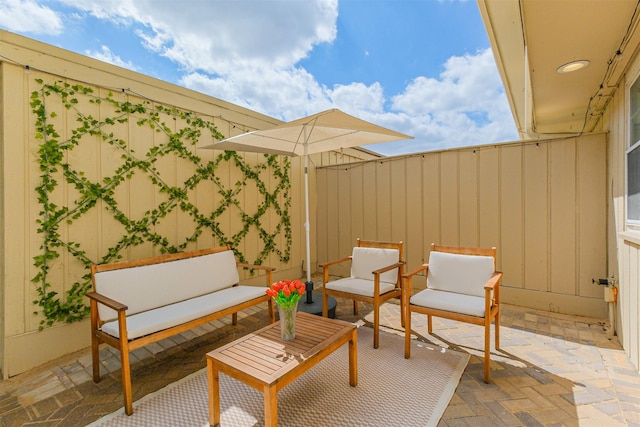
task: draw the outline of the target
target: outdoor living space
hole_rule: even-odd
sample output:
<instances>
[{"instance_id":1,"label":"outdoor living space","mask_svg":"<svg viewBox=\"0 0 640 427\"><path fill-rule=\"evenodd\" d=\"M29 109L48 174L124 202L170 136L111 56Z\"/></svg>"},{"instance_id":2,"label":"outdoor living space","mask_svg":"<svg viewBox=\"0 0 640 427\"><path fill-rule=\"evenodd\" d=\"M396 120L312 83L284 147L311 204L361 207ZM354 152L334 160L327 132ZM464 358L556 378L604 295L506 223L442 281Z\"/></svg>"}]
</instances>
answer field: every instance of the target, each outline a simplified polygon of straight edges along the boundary
<instances>
[{"instance_id":1,"label":"outdoor living space","mask_svg":"<svg viewBox=\"0 0 640 427\"><path fill-rule=\"evenodd\" d=\"M640 426L640 376L630 363L606 321L586 317L562 315L503 304L501 322L501 351L491 351L492 383L483 382L482 327L435 318L433 335L426 334L426 316L413 315L413 328L419 333L418 340L472 355L453 395L437 426ZM89 350L79 352L0 383L0 423L3 427L56 425L65 426L84 426L122 407L118 353L110 348L104 348L102 367L107 372L99 385L91 382L91 358ZM267 324L269 319L266 308L256 307L240 314L238 326L233 327L227 318L137 351L132 356L132 372L135 401L205 367L205 353ZM403 335L398 302L392 299L381 307L382 332ZM366 329L371 327L371 306L361 304L358 316L353 315L350 302L338 300L337 318L357 323ZM393 399L402 399L407 390L388 390ZM378 425L374 419L361 419L360 425ZM360 379L379 374L360 370ZM403 346L397 348L397 361L403 360ZM394 371L394 360L388 360L389 371ZM425 387L429 387L429 375L424 378ZM360 347L369 346L370 342L360 341ZM199 397L206 403L206 393Z\"/></svg>"},{"instance_id":2,"label":"outdoor living space","mask_svg":"<svg viewBox=\"0 0 640 427\"><path fill-rule=\"evenodd\" d=\"M484 327L436 317L430 335L425 314L411 315L411 358L407 358L399 301L392 299L379 306L380 346L371 337L377 317L372 306L361 302L358 313L337 293L337 319L358 324L358 386L350 387L348 375L324 375L332 381L321 392L294 391L293 404L282 398L282 415L301 406L300 399L322 403L324 416L353 416L321 399L336 398L350 405L352 393L375 391L374 405L389 415L416 413L425 406L438 408L429 419L441 425L547 425L640 426L640 130L640 31L640 3L619 2L615 32L602 28L602 36L627 31L623 41L610 41L586 72L560 76L547 54L547 2L478 0L521 137L510 142L485 141L480 145L386 157L352 143L304 155L214 148L218 142L291 125L276 118L188 89L0 30L0 168L2 172L0 206L0 427L28 425L82 425L115 422L123 404L120 352L100 346L101 382L92 370L89 294L95 287L90 273L93 266L230 245L238 262L266 267L276 281L313 276L315 297L322 295L321 267L332 260L349 258L357 241L403 242L403 271L412 272L429 261L431 244L469 248L496 248L494 267L499 272L500 348L491 348L490 369L484 373ZM165 403L185 406L173 391L202 375L207 353L269 324L266 302L239 312L236 326L228 316L132 351L133 423L157 397L170 397ZM423 359L434 361L451 354L461 361L439 390L441 369L415 367ZM265 273L246 268L238 273L243 284L265 286ZM337 420L338 425L380 425L378 414ZM207 384L185 401L204 407L201 425L206 425ZM573 98L562 95L566 77L583 83ZM600 20L611 4L599 0L597 9L587 11L590 18ZM427 286L426 273L413 277L414 292ZM330 271L337 278L350 276L347 263ZM390 386L383 381L409 376L413 383ZM313 369L340 359L340 348ZM384 368L368 369L369 356L383 362ZM577 23L588 35L600 26ZM125 318L125 304L112 304ZM175 425L169 418L150 424ZM608 62L616 69L611 73L601 68ZM282 391L294 390L302 376ZM220 386L222 400L231 387ZM189 282L180 276L178 289ZM592 96L598 86L607 92ZM332 425L306 421L302 425ZM416 395L425 400L409 404Z\"/></svg>"}]
</instances>

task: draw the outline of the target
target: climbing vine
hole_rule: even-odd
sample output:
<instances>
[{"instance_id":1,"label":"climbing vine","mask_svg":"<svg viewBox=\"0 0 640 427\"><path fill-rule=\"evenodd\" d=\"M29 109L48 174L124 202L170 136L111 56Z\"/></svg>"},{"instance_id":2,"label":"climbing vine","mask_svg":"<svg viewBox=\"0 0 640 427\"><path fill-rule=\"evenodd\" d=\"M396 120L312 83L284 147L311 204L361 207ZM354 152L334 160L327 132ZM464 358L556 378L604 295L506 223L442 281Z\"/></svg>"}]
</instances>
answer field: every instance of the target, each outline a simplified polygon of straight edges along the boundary
<instances>
[{"instance_id":1,"label":"climbing vine","mask_svg":"<svg viewBox=\"0 0 640 427\"><path fill-rule=\"evenodd\" d=\"M49 326L57 322L73 322L85 318L89 311L83 297L91 287L90 265L120 260L125 249L149 242L165 253L183 252L205 232L214 236L221 245L230 244L241 261L260 265L272 253L282 262L289 262L292 239L289 212L291 202L289 173L290 160L273 155L265 155L264 161L252 166L234 152L227 151L218 154L214 160L206 162L192 150L206 131L215 139L223 139L213 122L194 113L148 101L137 103L119 100L110 92L105 96L97 96L91 87L59 81L49 85L38 79L41 88L31 94L31 108L35 118L36 137L39 142L37 157L41 179L35 190L40 208L37 231L42 237L41 253L33 258L37 273L33 278L39 298L34 301L44 316L40 327ZM81 242L62 238L61 225L69 227L98 206L107 211L122 228L122 234L114 245L108 248L96 260L89 257ZM83 144L97 143L117 152L120 161L113 173L93 182L70 160L72 151ZM148 178L158 193L163 195L162 202L153 206L138 206L145 214L134 219L119 205L118 189L140 173ZM50 267L65 252L83 265L84 271L62 298L52 287L50 280ZM143 153L136 153L129 142L116 136L116 129L132 124L150 129L161 136L160 141ZM178 211L185 213L193 220L193 230L183 241L175 242L158 232L156 226L171 213ZM157 164L165 157L186 162L185 170L193 171L192 175L178 185L168 185ZM220 200L211 212L203 212L189 196L203 182L213 182ZM252 229L256 230L264 247L254 260L249 260L237 249ZM252 183L263 198L253 212L247 212L238 198L248 183ZM239 212L242 228L229 235L221 227L218 218L231 209ZM78 194L72 204L60 206L52 197L63 181ZM222 166L240 170L243 178L227 186L215 172ZM86 101L90 104L110 103L113 116L97 118L87 112ZM57 110L67 110L67 129L65 137L55 128ZM276 214L279 219L277 225L268 232L260 221L267 213ZM264 173L276 182L275 188L270 191L262 178ZM70 129L68 117L75 117L76 128ZM284 236L285 248L278 247ZM179 123L185 125L175 131Z\"/></svg>"}]
</instances>

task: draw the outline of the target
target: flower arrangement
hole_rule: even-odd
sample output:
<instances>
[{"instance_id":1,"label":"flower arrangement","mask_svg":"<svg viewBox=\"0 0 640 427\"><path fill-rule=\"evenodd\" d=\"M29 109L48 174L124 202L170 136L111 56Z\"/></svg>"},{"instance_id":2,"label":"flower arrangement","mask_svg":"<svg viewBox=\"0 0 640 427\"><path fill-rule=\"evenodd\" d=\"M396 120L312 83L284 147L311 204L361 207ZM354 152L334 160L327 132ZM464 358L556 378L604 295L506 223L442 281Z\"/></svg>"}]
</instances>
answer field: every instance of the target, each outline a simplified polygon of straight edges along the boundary
<instances>
[{"instance_id":1,"label":"flower arrangement","mask_svg":"<svg viewBox=\"0 0 640 427\"><path fill-rule=\"evenodd\" d=\"M271 296L278 305L284 309L295 307L307 288L297 279L295 280L283 280L273 283L270 288L266 290L267 295Z\"/></svg>"}]
</instances>

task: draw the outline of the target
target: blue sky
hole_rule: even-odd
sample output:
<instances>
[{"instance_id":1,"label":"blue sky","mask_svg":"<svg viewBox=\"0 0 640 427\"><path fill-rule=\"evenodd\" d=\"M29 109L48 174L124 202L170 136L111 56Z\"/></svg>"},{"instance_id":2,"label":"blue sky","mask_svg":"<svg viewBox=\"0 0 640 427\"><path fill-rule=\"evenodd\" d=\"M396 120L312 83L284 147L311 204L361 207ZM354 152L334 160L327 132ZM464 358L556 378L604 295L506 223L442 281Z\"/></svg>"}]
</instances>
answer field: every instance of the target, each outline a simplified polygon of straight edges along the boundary
<instances>
[{"instance_id":1,"label":"blue sky","mask_svg":"<svg viewBox=\"0 0 640 427\"><path fill-rule=\"evenodd\" d=\"M475 1L444 0L75 0L0 0L0 28L193 89L286 121L295 119L330 108L339 108L350 114L413 136L414 140L374 145L365 147L389 156L393 155L517 140L516 130Z\"/></svg>"}]
</instances>

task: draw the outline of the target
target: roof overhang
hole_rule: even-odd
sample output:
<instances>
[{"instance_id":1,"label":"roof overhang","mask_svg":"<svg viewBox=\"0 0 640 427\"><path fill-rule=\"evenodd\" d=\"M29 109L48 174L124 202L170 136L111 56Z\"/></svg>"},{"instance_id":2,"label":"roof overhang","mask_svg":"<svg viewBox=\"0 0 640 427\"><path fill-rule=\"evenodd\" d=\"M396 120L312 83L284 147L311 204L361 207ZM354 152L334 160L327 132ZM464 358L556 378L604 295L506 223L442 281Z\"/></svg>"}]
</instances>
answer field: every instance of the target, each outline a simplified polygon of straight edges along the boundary
<instances>
[{"instance_id":1,"label":"roof overhang","mask_svg":"<svg viewBox=\"0 0 640 427\"><path fill-rule=\"evenodd\" d=\"M602 130L602 116L640 44L640 32L637 27L640 20L639 2L635 0L571 0L551 1L529 0L477 0L479 8L520 137L526 139L577 134ZM578 60L589 61L588 67L562 74L557 71L560 66Z\"/></svg>"}]
</instances>

